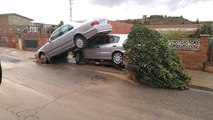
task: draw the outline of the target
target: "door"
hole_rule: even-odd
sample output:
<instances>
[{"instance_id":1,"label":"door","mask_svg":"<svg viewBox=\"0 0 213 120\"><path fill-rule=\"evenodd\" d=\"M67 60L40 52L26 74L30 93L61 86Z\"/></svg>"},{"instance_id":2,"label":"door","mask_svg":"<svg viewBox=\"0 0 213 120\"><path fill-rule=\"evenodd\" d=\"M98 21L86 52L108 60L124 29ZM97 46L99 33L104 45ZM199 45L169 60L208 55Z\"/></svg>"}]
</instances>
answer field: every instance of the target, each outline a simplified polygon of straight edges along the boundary
<instances>
[{"instance_id":1,"label":"door","mask_svg":"<svg viewBox=\"0 0 213 120\"><path fill-rule=\"evenodd\" d=\"M58 55L65 52L69 49L69 46L71 46L70 38L67 35L68 32L72 32L71 31L73 27L69 25L66 25L56 30L51 36L49 42L49 46L50 50L49 51L49 55L52 56Z\"/></svg>"},{"instance_id":2,"label":"door","mask_svg":"<svg viewBox=\"0 0 213 120\"><path fill-rule=\"evenodd\" d=\"M99 54L100 59L111 59L112 57L112 53L116 47L115 39L113 35L108 35L110 36L106 36L105 41L105 43L100 45Z\"/></svg>"},{"instance_id":3,"label":"door","mask_svg":"<svg viewBox=\"0 0 213 120\"><path fill-rule=\"evenodd\" d=\"M101 37L96 37L96 38L90 41L89 43L89 47L84 49L84 54L85 58L96 59L98 59L99 55L99 53L100 43L101 45L103 41L99 38Z\"/></svg>"}]
</instances>

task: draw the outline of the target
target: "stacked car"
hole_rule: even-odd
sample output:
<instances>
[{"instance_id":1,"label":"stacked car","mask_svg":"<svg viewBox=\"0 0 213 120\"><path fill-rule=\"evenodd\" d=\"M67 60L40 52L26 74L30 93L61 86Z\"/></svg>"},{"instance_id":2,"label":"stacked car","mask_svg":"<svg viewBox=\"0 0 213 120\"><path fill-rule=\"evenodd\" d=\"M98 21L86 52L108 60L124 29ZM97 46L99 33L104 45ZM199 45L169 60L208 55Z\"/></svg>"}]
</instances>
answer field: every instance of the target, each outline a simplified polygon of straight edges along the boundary
<instances>
[{"instance_id":1,"label":"stacked car","mask_svg":"<svg viewBox=\"0 0 213 120\"><path fill-rule=\"evenodd\" d=\"M123 60L125 51L123 47L123 45L125 42L127 38L127 35L125 34L108 34L104 35L98 36L92 39L87 48L83 49L77 49L74 51L73 51L75 59L77 64L81 62L81 61L93 59L98 60L108 60L113 61L114 64L119 66L123 64Z\"/></svg>"},{"instance_id":2,"label":"stacked car","mask_svg":"<svg viewBox=\"0 0 213 120\"><path fill-rule=\"evenodd\" d=\"M45 63L56 57L65 58L68 56L68 52L72 51L74 54L75 59L77 63L78 63L86 59L108 60L112 60L116 65L121 65L123 62L123 57L124 53L123 44L127 38L127 35L111 34L112 35L107 34L112 31L112 26L109 24L107 19L93 19L95 20L82 21L74 22L70 24L66 24L60 27L53 32L50 37L47 43L44 45L37 51L35 57L36 55L37 60L41 62L41 63Z\"/></svg>"},{"instance_id":3,"label":"stacked car","mask_svg":"<svg viewBox=\"0 0 213 120\"><path fill-rule=\"evenodd\" d=\"M89 42L89 40L93 37L103 34L107 34L108 33L112 30L112 26L109 24L107 19L93 19L95 20L82 21L78 22L74 22L70 24L66 24L60 27L53 32L49 39L47 43L40 48L36 53L36 57L41 63L45 63L46 62L55 56L66 57L68 56L68 52L73 50L77 48L81 49L86 47Z\"/></svg>"}]
</instances>

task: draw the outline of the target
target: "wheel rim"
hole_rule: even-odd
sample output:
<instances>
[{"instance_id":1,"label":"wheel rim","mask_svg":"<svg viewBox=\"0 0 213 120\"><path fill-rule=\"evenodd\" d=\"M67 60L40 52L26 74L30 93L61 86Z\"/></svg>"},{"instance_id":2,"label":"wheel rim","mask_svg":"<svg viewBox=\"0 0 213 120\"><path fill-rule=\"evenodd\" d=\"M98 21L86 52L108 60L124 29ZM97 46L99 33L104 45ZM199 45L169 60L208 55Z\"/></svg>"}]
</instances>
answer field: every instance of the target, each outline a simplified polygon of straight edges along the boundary
<instances>
[{"instance_id":1,"label":"wheel rim","mask_svg":"<svg viewBox=\"0 0 213 120\"><path fill-rule=\"evenodd\" d=\"M113 62L118 65L119 63L120 65L123 61L123 55L120 53L115 53L113 56Z\"/></svg>"},{"instance_id":2,"label":"wheel rim","mask_svg":"<svg viewBox=\"0 0 213 120\"><path fill-rule=\"evenodd\" d=\"M44 54L43 53L40 57L40 59L41 63L45 63L46 62L46 58Z\"/></svg>"},{"instance_id":3,"label":"wheel rim","mask_svg":"<svg viewBox=\"0 0 213 120\"><path fill-rule=\"evenodd\" d=\"M84 46L84 42L83 38L79 37L76 39L76 46L79 48L83 48Z\"/></svg>"}]
</instances>

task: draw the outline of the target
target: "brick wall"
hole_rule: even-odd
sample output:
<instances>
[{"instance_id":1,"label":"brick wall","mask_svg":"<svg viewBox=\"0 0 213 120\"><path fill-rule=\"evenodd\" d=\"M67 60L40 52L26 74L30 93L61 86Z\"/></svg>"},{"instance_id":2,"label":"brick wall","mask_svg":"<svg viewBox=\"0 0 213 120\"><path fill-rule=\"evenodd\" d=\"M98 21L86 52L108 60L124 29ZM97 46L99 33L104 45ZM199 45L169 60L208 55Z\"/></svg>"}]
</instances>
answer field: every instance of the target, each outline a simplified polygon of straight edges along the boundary
<instances>
[{"instance_id":1,"label":"brick wall","mask_svg":"<svg viewBox=\"0 0 213 120\"><path fill-rule=\"evenodd\" d=\"M176 50L176 52L180 57L182 61L182 62L186 69L198 70L202 70L203 72L205 64L205 63L207 59L208 43L209 38L208 35L201 35L200 40L200 49L197 51L181 50Z\"/></svg>"},{"instance_id":2,"label":"brick wall","mask_svg":"<svg viewBox=\"0 0 213 120\"><path fill-rule=\"evenodd\" d=\"M41 34L29 33L25 33L21 35L22 45L23 50L37 51L35 50L37 50L42 46L48 41L50 35L48 34ZM31 48L26 46L25 44L25 40L37 40L38 44L38 47L36 48Z\"/></svg>"},{"instance_id":3,"label":"brick wall","mask_svg":"<svg viewBox=\"0 0 213 120\"><path fill-rule=\"evenodd\" d=\"M16 48L17 40L17 36L13 34L9 34L5 35L0 35L0 46L3 47Z\"/></svg>"},{"instance_id":4,"label":"brick wall","mask_svg":"<svg viewBox=\"0 0 213 120\"><path fill-rule=\"evenodd\" d=\"M112 32L111 30L110 34L127 34L132 30L130 29L134 26L131 24L125 23L113 21L108 22L112 25Z\"/></svg>"}]
</instances>

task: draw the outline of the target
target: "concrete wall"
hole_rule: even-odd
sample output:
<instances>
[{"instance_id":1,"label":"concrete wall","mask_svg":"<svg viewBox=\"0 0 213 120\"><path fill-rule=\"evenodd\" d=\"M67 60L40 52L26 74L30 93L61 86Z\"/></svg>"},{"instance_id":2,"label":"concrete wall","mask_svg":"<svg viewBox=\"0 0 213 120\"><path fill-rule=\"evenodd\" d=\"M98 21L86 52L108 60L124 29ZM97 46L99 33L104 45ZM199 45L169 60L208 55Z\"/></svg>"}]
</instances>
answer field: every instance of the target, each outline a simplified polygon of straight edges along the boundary
<instances>
[{"instance_id":1,"label":"concrete wall","mask_svg":"<svg viewBox=\"0 0 213 120\"><path fill-rule=\"evenodd\" d=\"M9 15L8 18L9 25L15 25L19 26L26 25L30 25L30 21L32 20L28 19L27 19L24 17L19 16L14 14L15 15Z\"/></svg>"},{"instance_id":2,"label":"concrete wall","mask_svg":"<svg viewBox=\"0 0 213 120\"><path fill-rule=\"evenodd\" d=\"M0 16L0 25L5 25L3 26L8 25L9 25L8 18L8 16Z\"/></svg>"}]
</instances>

